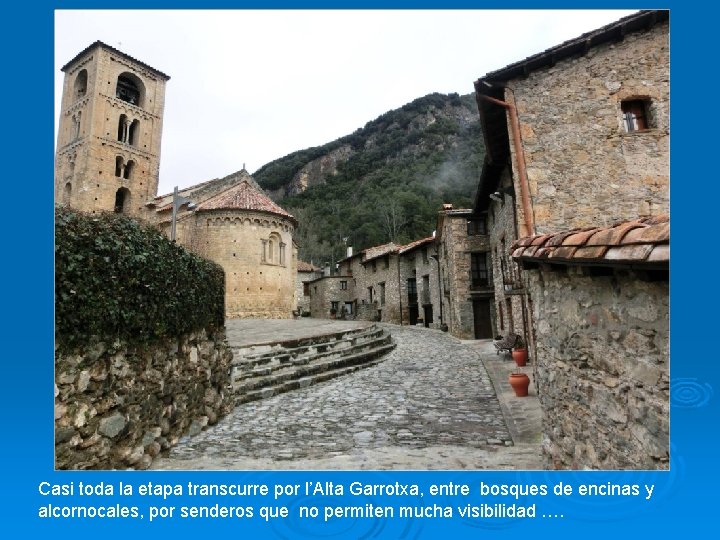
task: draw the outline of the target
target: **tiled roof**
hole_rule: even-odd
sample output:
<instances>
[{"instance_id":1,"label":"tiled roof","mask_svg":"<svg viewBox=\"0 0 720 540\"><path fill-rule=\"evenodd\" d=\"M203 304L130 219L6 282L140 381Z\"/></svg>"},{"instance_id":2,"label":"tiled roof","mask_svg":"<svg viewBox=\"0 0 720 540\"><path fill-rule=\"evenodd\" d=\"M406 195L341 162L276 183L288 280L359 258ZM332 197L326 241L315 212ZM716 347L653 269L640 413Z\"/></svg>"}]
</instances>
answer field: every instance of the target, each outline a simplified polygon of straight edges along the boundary
<instances>
[{"instance_id":1,"label":"tiled roof","mask_svg":"<svg viewBox=\"0 0 720 540\"><path fill-rule=\"evenodd\" d=\"M294 217L274 202L266 195L245 178L239 183L201 203L198 207L198 210L231 210L236 209L261 211L271 213L290 218L294 220Z\"/></svg>"},{"instance_id":2,"label":"tiled roof","mask_svg":"<svg viewBox=\"0 0 720 540\"><path fill-rule=\"evenodd\" d=\"M363 250L364 258L364 262L392 253L396 252L400 246L397 245L392 242L385 244L368 248Z\"/></svg>"},{"instance_id":3,"label":"tiled roof","mask_svg":"<svg viewBox=\"0 0 720 540\"><path fill-rule=\"evenodd\" d=\"M663 215L622 222L606 228L593 228L575 229L558 233L523 238L515 242L512 247L512 257L519 261L555 263L559 264L652 265L669 265L669 216Z\"/></svg>"},{"instance_id":4,"label":"tiled roof","mask_svg":"<svg viewBox=\"0 0 720 540\"><path fill-rule=\"evenodd\" d=\"M433 242L435 238L432 236L416 240L399 248L399 254L403 254L423 245Z\"/></svg>"},{"instance_id":5,"label":"tiled roof","mask_svg":"<svg viewBox=\"0 0 720 540\"><path fill-rule=\"evenodd\" d=\"M297 260L297 271L300 272L317 272L321 270L321 269L311 264L301 260Z\"/></svg>"}]
</instances>

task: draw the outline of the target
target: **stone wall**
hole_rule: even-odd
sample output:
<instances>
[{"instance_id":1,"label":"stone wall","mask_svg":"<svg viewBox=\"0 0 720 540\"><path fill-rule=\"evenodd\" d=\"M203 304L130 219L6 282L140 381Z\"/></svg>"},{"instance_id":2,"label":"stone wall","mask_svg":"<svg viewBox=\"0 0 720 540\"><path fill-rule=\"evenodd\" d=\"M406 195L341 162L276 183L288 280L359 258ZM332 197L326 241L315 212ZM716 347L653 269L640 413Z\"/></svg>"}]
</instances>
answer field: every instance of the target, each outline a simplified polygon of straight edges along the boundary
<instances>
[{"instance_id":1,"label":"stone wall","mask_svg":"<svg viewBox=\"0 0 720 540\"><path fill-rule=\"evenodd\" d=\"M132 348L122 344L98 343L70 354L58 354L55 363L55 444L57 469L145 469L160 451L169 449L184 435L194 435L207 425L213 425L232 408L231 396L225 392L229 384L229 370L232 354L227 347L223 331L209 336L204 330L152 346Z\"/></svg>"},{"instance_id":2,"label":"stone wall","mask_svg":"<svg viewBox=\"0 0 720 540\"><path fill-rule=\"evenodd\" d=\"M544 300L533 304L537 338L535 376L543 413L544 435L543 448L550 468L597 469L663 469L668 467L669 440L669 289L667 281L643 281L629 271L616 270L612 276L585 275L589 271L571 267L568 271L526 270L532 295Z\"/></svg>"},{"instance_id":3,"label":"stone wall","mask_svg":"<svg viewBox=\"0 0 720 540\"><path fill-rule=\"evenodd\" d=\"M290 220L271 214L238 209L219 211L201 211L184 216L177 224L177 241L196 253L221 265L225 271L226 281L226 293L225 304L227 317L248 318L290 318L295 307L295 293L297 270L297 249L293 242L294 227ZM284 258L280 258L280 243L284 244ZM265 260L263 260L263 241L266 247ZM273 243L272 257L269 251L271 239Z\"/></svg>"},{"instance_id":4,"label":"stone wall","mask_svg":"<svg viewBox=\"0 0 720 540\"><path fill-rule=\"evenodd\" d=\"M646 31L630 33L621 41L593 47L584 56L562 60L553 66L531 72L527 77L508 81L504 99L517 105L537 235L579 227L608 225L640 216L666 214L669 210L669 63L668 24L663 22ZM627 99L646 100L650 122L650 129L625 133L620 102ZM513 145L513 177L519 182ZM518 200L517 209L520 224L525 220ZM514 192L521 193L517 184Z\"/></svg>"}]
</instances>

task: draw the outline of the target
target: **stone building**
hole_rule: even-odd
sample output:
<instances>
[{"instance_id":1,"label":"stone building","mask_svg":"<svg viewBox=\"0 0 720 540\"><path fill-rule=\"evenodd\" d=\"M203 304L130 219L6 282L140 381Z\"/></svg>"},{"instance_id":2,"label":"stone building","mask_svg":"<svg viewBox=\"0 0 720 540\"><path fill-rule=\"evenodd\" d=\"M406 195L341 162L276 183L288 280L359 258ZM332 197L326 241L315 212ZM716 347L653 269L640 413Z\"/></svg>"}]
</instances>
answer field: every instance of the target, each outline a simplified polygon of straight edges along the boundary
<instances>
[{"instance_id":1,"label":"stone building","mask_svg":"<svg viewBox=\"0 0 720 540\"><path fill-rule=\"evenodd\" d=\"M324 276L308 283L312 316L322 318L333 317L347 317L364 320L375 320L399 324L421 324L438 328L439 324L437 317L439 302L437 265L431 259L436 256L434 237L429 237L403 245L391 243L369 248L339 261L337 274Z\"/></svg>"},{"instance_id":2,"label":"stone building","mask_svg":"<svg viewBox=\"0 0 720 540\"><path fill-rule=\"evenodd\" d=\"M437 230L437 239L439 264L442 278L443 320L451 334L463 339L475 339L492 338L495 316L493 287L489 240L485 215L475 215L471 209L454 209L447 203L438 215Z\"/></svg>"},{"instance_id":3,"label":"stone building","mask_svg":"<svg viewBox=\"0 0 720 540\"><path fill-rule=\"evenodd\" d=\"M536 336L536 362L534 369L539 398L544 412L544 449L550 465L556 468L649 469L668 468L669 455L669 220L666 215L620 223L610 228L585 228L521 239L514 247L513 257L524 267L533 296L540 299L533 304Z\"/></svg>"},{"instance_id":4,"label":"stone building","mask_svg":"<svg viewBox=\"0 0 720 540\"><path fill-rule=\"evenodd\" d=\"M298 315L306 314L310 314L310 291L308 283L322 275L322 270L310 263L299 260L297 262L297 269L295 289L295 310Z\"/></svg>"},{"instance_id":5,"label":"stone building","mask_svg":"<svg viewBox=\"0 0 720 540\"><path fill-rule=\"evenodd\" d=\"M154 198L157 192L165 91L167 75L97 40L61 68L65 74L57 143L54 188L56 201L84 211L119 211L140 217L145 215L145 204Z\"/></svg>"},{"instance_id":6,"label":"stone building","mask_svg":"<svg viewBox=\"0 0 720 540\"><path fill-rule=\"evenodd\" d=\"M288 318L295 309L297 250L293 238L297 224L294 218L270 199L245 170L181 190L175 199L173 194L157 196L165 87L169 76L98 40L61 68L65 74L55 168L55 201L90 213L104 211L122 213L156 224L171 236L173 208L179 201L176 221L176 241L191 250L222 265L226 277L226 314L230 317L259 317Z\"/></svg>"},{"instance_id":7,"label":"stone building","mask_svg":"<svg viewBox=\"0 0 720 540\"><path fill-rule=\"evenodd\" d=\"M486 75L474 83L487 154L477 192L475 214L487 214L494 268L498 333L521 332L530 316L530 300L515 265L509 264L508 249L516 238L578 227L609 225L640 216L666 214L669 210L669 58L667 11L643 11ZM525 332L526 338L532 341L532 333Z\"/></svg>"},{"instance_id":8,"label":"stone building","mask_svg":"<svg viewBox=\"0 0 720 540\"><path fill-rule=\"evenodd\" d=\"M666 438L666 421L667 405L663 387L667 372L666 319L668 274L654 271L657 261L639 261L639 272L616 271L606 236L617 242L623 242L624 221L629 228L657 227L669 210L669 15L667 11L642 11L482 77L474 84L486 148L486 155L473 214L487 218L493 269L498 334L513 330L527 339L545 418L545 448L553 466L583 468L661 467L667 463L667 444L664 453L658 449ZM543 259L540 273L523 271L510 259L510 248L517 240L523 250L521 260ZM611 427L616 430L610 442L598 444L595 451L578 442L596 428L606 435ZM629 361L649 332L656 350L639 364ZM658 371L657 379L628 394L626 389L640 385L632 373L646 372L648 364ZM631 418L655 422L652 437L622 419ZM585 427L581 432L572 401L580 398L586 408ZM636 302L651 305L654 316L638 324ZM554 248L567 245L586 255L567 261ZM591 234L585 246L566 244L566 239L579 232ZM600 413L594 403L605 396L618 408ZM641 250L670 242L657 231ZM585 371L587 365L594 369L607 362L607 377ZM619 424L610 427L599 414L610 414ZM586 321L601 320L601 329ZM568 265L572 266L567 277L560 278ZM623 267L636 264L621 258ZM602 334L613 325L609 338ZM586 393L569 390L574 385ZM649 263L653 272L643 273ZM594 384L603 378L605 387ZM578 363L566 370L569 361ZM617 365L627 361L625 370Z\"/></svg>"}]
</instances>

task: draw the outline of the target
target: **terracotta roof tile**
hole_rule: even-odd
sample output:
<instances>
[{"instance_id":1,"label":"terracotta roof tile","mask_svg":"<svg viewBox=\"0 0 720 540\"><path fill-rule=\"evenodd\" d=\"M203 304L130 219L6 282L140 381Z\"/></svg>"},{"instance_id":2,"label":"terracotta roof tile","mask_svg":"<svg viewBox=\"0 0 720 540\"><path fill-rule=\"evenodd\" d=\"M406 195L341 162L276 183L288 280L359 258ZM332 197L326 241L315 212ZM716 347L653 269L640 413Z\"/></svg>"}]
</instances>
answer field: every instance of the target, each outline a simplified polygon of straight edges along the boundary
<instances>
[{"instance_id":1,"label":"terracotta roof tile","mask_svg":"<svg viewBox=\"0 0 720 540\"><path fill-rule=\"evenodd\" d=\"M416 240L399 248L399 253L402 254L410 251L425 244L431 243L436 238L432 236Z\"/></svg>"},{"instance_id":2,"label":"terracotta roof tile","mask_svg":"<svg viewBox=\"0 0 720 540\"><path fill-rule=\"evenodd\" d=\"M242 181L226 190L210 198L203 202L198 206L198 210L230 210L234 209L262 211L294 219L293 216L271 200L267 195L253 185L247 180Z\"/></svg>"},{"instance_id":3,"label":"terracotta roof tile","mask_svg":"<svg viewBox=\"0 0 720 540\"><path fill-rule=\"evenodd\" d=\"M368 248L362 251L364 257L363 262L366 262L372 260L390 253L394 253L401 247L391 242L386 244L385 244Z\"/></svg>"},{"instance_id":4,"label":"terracotta roof tile","mask_svg":"<svg viewBox=\"0 0 720 540\"><path fill-rule=\"evenodd\" d=\"M602 264L665 264L669 263L669 216L663 215L644 218L618 223L610 227L577 229L558 233L541 235L519 239L512 245L512 258L522 261L533 261L552 260L553 263Z\"/></svg>"},{"instance_id":5,"label":"terracotta roof tile","mask_svg":"<svg viewBox=\"0 0 720 540\"><path fill-rule=\"evenodd\" d=\"M300 272L317 272L321 271L321 269L311 264L301 260L297 260L297 271Z\"/></svg>"}]
</instances>

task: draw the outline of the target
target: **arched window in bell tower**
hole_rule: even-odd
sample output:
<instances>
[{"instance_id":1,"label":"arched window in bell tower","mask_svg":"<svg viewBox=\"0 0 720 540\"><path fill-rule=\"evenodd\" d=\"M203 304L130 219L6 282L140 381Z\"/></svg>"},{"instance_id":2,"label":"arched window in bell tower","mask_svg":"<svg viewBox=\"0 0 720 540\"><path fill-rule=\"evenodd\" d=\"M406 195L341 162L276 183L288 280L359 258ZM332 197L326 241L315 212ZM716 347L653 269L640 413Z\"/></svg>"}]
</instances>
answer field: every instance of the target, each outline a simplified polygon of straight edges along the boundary
<instances>
[{"instance_id":1,"label":"arched window in bell tower","mask_svg":"<svg viewBox=\"0 0 720 540\"><path fill-rule=\"evenodd\" d=\"M121 114L119 119L118 126L118 136L117 140L120 142L126 142L127 138L128 128L128 119L125 114Z\"/></svg>"},{"instance_id":2,"label":"arched window in bell tower","mask_svg":"<svg viewBox=\"0 0 720 540\"><path fill-rule=\"evenodd\" d=\"M134 163L135 164L133 160L129 160L125 165L124 169L123 178L126 179L131 179L134 167Z\"/></svg>"},{"instance_id":3,"label":"arched window in bell tower","mask_svg":"<svg viewBox=\"0 0 720 540\"><path fill-rule=\"evenodd\" d=\"M75 79L74 86L74 95L75 99L79 99L85 96L87 92L88 74L87 70L83 68L78 74Z\"/></svg>"},{"instance_id":4,"label":"arched window in bell tower","mask_svg":"<svg viewBox=\"0 0 720 540\"><path fill-rule=\"evenodd\" d=\"M122 177L123 175L123 158L120 156L116 156L115 175L117 177Z\"/></svg>"},{"instance_id":5,"label":"arched window in bell tower","mask_svg":"<svg viewBox=\"0 0 720 540\"><path fill-rule=\"evenodd\" d=\"M68 206L70 205L70 201L72 192L72 185L69 181L65 185L63 193L62 202L63 205Z\"/></svg>"},{"instance_id":6,"label":"arched window in bell tower","mask_svg":"<svg viewBox=\"0 0 720 540\"><path fill-rule=\"evenodd\" d=\"M116 97L121 100L139 107L143 107L145 88L143 83L138 77L131 73L125 72L118 77L116 87Z\"/></svg>"},{"instance_id":7,"label":"arched window in bell tower","mask_svg":"<svg viewBox=\"0 0 720 540\"><path fill-rule=\"evenodd\" d=\"M139 120L136 119L131 122L128 129L128 134L127 143L134 146L138 146L139 126Z\"/></svg>"},{"instance_id":8,"label":"arched window in bell tower","mask_svg":"<svg viewBox=\"0 0 720 540\"><path fill-rule=\"evenodd\" d=\"M125 213L129 209L130 199L130 191L126 188L121 188L117 190L116 195L114 209L114 213Z\"/></svg>"}]
</instances>

